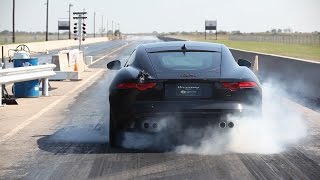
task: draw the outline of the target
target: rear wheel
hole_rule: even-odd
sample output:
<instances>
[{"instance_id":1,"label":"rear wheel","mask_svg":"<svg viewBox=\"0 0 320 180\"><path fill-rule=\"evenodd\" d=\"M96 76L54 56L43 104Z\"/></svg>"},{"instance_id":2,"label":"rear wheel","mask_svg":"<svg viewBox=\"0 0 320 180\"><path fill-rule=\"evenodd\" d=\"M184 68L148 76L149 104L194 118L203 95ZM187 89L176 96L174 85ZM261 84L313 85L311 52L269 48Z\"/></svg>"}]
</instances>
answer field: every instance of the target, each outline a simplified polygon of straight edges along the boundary
<instances>
[{"instance_id":1,"label":"rear wheel","mask_svg":"<svg viewBox=\"0 0 320 180\"><path fill-rule=\"evenodd\" d=\"M110 110L109 128L109 143L111 147L115 147L117 144L117 129L115 125L115 119Z\"/></svg>"}]
</instances>

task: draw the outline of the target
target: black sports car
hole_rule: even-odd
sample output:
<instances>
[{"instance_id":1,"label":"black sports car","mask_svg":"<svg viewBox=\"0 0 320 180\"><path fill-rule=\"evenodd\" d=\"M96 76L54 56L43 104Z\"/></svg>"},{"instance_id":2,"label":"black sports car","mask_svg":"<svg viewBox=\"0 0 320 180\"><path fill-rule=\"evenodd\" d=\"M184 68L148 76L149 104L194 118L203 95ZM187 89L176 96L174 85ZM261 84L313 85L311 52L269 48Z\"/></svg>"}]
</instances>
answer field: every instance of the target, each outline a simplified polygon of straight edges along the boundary
<instances>
[{"instance_id":1,"label":"black sports car","mask_svg":"<svg viewBox=\"0 0 320 180\"><path fill-rule=\"evenodd\" d=\"M122 143L121 133L130 131L149 132L158 132L157 129L161 129L160 119L164 117L170 117L166 125L176 124L175 120L179 119L180 123L179 127L183 129L188 126L216 124L223 128L227 127L231 128L235 125L226 119L226 114L249 114L261 111L262 97L262 90L258 79L250 69L251 63L245 59L240 59L236 62L228 48L221 44L184 41L176 42L164 42L145 44L139 45L133 52L123 67L121 67L121 62L117 60L108 63L108 69L119 70L112 82L109 89L110 113L110 124L109 134L111 146L118 145Z\"/></svg>"}]
</instances>

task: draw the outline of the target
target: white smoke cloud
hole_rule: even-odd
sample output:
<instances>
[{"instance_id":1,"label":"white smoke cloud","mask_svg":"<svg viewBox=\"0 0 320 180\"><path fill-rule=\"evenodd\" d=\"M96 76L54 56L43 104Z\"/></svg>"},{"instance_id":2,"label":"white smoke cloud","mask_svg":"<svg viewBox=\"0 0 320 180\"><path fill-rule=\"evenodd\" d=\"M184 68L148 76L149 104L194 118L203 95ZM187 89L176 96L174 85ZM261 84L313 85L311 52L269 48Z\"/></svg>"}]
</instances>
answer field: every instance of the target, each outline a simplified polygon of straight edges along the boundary
<instances>
[{"instance_id":1,"label":"white smoke cloud","mask_svg":"<svg viewBox=\"0 0 320 180\"><path fill-rule=\"evenodd\" d=\"M181 153L209 154L232 153L248 153L271 154L282 152L285 148L298 142L307 135L307 129L302 114L289 106L288 106L286 98L286 93L282 91L280 87L276 86L274 82L270 82L263 84L263 115L258 118L248 116L246 117L229 117L228 120L235 122L235 127L225 134L217 132L216 129L207 130L205 137L201 141L200 145L196 147L183 145L176 148L176 152Z\"/></svg>"},{"instance_id":2,"label":"white smoke cloud","mask_svg":"<svg viewBox=\"0 0 320 180\"><path fill-rule=\"evenodd\" d=\"M149 133L147 133L127 132L123 134L124 141L123 141L122 145L124 148L135 149L156 149L160 150L160 149L164 150L170 143L170 134L166 130L168 127L168 122L170 119L170 117L166 117L159 119L155 118L151 118L146 120L141 124L140 125L142 129L143 127L143 123L148 123L150 127L144 130ZM158 128L153 128L154 123L158 123Z\"/></svg>"},{"instance_id":3,"label":"white smoke cloud","mask_svg":"<svg viewBox=\"0 0 320 180\"><path fill-rule=\"evenodd\" d=\"M263 83L263 105L262 109L263 113L261 117L253 117L249 116L239 117L232 116L228 117L228 121L234 122L235 126L231 129L228 128L222 129L217 126L198 129L199 128L192 128L186 129L182 136L178 138L183 144L173 147L173 151L178 153L199 154L213 154L236 153L247 153L270 154L279 153L285 150L286 147L294 145L307 135L307 127L305 124L302 114L288 105L287 95L280 86L276 86L277 83L271 82ZM130 133L125 135L123 146L126 148L143 149L151 147L156 148L170 147L170 141L174 135L174 134L165 133L166 131L155 137L154 135ZM174 126L167 121L170 118L164 118L159 121L162 127Z\"/></svg>"}]
</instances>

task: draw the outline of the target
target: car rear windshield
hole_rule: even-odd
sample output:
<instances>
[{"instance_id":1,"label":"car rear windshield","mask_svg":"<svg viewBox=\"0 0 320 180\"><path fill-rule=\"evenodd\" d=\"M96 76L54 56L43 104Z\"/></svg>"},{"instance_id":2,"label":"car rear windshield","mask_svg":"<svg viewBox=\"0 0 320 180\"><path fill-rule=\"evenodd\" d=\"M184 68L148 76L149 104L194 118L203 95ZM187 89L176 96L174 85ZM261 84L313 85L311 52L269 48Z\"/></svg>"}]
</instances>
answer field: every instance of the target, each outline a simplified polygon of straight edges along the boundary
<instances>
[{"instance_id":1,"label":"car rear windshield","mask_svg":"<svg viewBox=\"0 0 320 180\"><path fill-rule=\"evenodd\" d=\"M196 51L189 51L185 52L179 51L175 51L171 52L155 52L149 53L150 58L155 70L158 72L171 71L180 71L189 70L204 71L212 69L219 68L220 67L221 59L221 54L220 52Z\"/></svg>"}]
</instances>

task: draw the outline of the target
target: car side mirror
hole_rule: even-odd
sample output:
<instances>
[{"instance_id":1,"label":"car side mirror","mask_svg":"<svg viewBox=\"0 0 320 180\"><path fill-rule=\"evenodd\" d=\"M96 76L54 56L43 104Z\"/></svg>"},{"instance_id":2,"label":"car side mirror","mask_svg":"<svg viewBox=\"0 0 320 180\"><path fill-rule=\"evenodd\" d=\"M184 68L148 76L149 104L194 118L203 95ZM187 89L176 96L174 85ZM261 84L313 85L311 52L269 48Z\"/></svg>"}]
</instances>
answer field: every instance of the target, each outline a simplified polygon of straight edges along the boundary
<instances>
[{"instance_id":1,"label":"car side mirror","mask_svg":"<svg viewBox=\"0 0 320 180\"><path fill-rule=\"evenodd\" d=\"M107 68L111 70L117 70L121 69L121 62L119 60L115 60L113 61L112 61L107 64Z\"/></svg>"},{"instance_id":2,"label":"car side mirror","mask_svg":"<svg viewBox=\"0 0 320 180\"><path fill-rule=\"evenodd\" d=\"M241 66L245 66L249 68L250 68L252 64L251 63L251 62L245 59L238 59L238 65Z\"/></svg>"}]
</instances>

